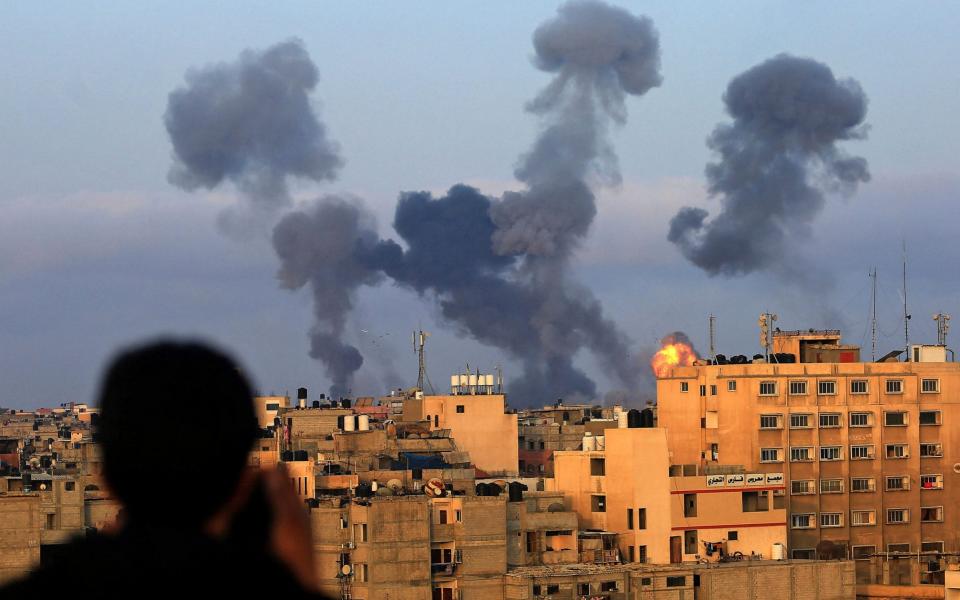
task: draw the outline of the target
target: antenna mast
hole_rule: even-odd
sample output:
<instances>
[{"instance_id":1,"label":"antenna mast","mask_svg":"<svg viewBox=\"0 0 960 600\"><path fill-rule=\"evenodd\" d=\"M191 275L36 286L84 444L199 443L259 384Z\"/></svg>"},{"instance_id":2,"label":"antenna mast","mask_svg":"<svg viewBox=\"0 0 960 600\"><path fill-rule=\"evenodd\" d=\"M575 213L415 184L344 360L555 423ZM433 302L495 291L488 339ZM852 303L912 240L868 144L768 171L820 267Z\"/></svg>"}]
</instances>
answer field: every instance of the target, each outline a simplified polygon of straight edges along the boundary
<instances>
[{"instance_id":1,"label":"antenna mast","mask_svg":"<svg viewBox=\"0 0 960 600\"><path fill-rule=\"evenodd\" d=\"M712 361L716 362L715 345L715 323L716 317L711 313L709 316L709 350Z\"/></svg>"},{"instance_id":2,"label":"antenna mast","mask_svg":"<svg viewBox=\"0 0 960 600\"><path fill-rule=\"evenodd\" d=\"M947 335L949 328L950 315L941 312L933 315L933 318L937 323L938 345L946 347Z\"/></svg>"},{"instance_id":3,"label":"antenna mast","mask_svg":"<svg viewBox=\"0 0 960 600\"><path fill-rule=\"evenodd\" d=\"M907 257L905 240L903 240L903 311L904 321L905 343L906 362L911 362L909 339L909 321L912 315L908 314L907 303Z\"/></svg>"},{"instance_id":4,"label":"antenna mast","mask_svg":"<svg viewBox=\"0 0 960 600\"><path fill-rule=\"evenodd\" d=\"M872 344L871 361L876 362L877 328L876 299L877 279L877 272L875 266L870 275L872 282L872 295L871 302L872 306L871 310Z\"/></svg>"},{"instance_id":5,"label":"antenna mast","mask_svg":"<svg viewBox=\"0 0 960 600\"><path fill-rule=\"evenodd\" d=\"M425 343L430 334L422 330L413 332L413 341L414 351L418 356L418 368L417 389L423 393L425 384L429 384L432 391L432 384L430 384L425 365Z\"/></svg>"}]
</instances>

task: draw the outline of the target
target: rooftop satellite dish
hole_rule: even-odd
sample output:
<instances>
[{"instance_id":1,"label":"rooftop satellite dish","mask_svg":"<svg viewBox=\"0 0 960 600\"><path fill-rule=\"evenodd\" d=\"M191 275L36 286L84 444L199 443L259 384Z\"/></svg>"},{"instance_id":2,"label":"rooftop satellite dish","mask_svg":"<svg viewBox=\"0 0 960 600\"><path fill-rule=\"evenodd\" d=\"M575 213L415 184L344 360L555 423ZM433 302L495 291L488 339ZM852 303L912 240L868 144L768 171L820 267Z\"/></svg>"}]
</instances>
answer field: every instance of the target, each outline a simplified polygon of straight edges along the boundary
<instances>
[{"instance_id":1,"label":"rooftop satellite dish","mask_svg":"<svg viewBox=\"0 0 960 600\"><path fill-rule=\"evenodd\" d=\"M344 576L348 576L352 573L352 569L351 565L347 564L344 564L340 569L340 573Z\"/></svg>"},{"instance_id":2,"label":"rooftop satellite dish","mask_svg":"<svg viewBox=\"0 0 960 600\"><path fill-rule=\"evenodd\" d=\"M391 479L387 482L386 486L395 492L399 492L403 490L403 486L402 482L398 479Z\"/></svg>"}]
</instances>

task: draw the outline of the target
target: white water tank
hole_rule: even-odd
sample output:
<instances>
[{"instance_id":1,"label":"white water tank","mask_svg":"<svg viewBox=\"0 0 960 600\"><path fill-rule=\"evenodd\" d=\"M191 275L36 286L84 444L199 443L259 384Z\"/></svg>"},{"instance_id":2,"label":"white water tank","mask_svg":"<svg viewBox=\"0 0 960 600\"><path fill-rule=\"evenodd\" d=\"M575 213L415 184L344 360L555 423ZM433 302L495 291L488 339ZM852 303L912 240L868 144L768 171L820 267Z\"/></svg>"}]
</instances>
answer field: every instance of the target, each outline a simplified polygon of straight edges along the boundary
<instances>
[{"instance_id":1,"label":"white water tank","mask_svg":"<svg viewBox=\"0 0 960 600\"><path fill-rule=\"evenodd\" d=\"M344 415L344 426L343 431L354 431L356 428L356 419L355 415Z\"/></svg>"},{"instance_id":2,"label":"white water tank","mask_svg":"<svg viewBox=\"0 0 960 600\"><path fill-rule=\"evenodd\" d=\"M618 424L618 428L628 428L628 413L625 411L620 411L617 417Z\"/></svg>"},{"instance_id":3,"label":"white water tank","mask_svg":"<svg viewBox=\"0 0 960 600\"><path fill-rule=\"evenodd\" d=\"M591 433L588 432L584 434L582 442L582 447L584 451L592 451L596 450L596 441L594 437Z\"/></svg>"},{"instance_id":4,"label":"white water tank","mask_svg":"<svg viewBox=\"0 0 960 600\"><path fill-rule=\"evenodd\" d=\"M369 415L365 414L361 414L357 416L358 424L357 429L360 431L368 431L370 428L370 419Z\"/></svg>"},{"instance_id":5,"label":"white water tank","mask_svg":"<svg viewBox=\"0 0 960 600\"><path fill-rule=\"evenodd\" d=\"M601 451L605 450L605 435L598 435L594 437L595 442L596 450Z\"/></svg>"},{"instance_id":6,"label":"white water tank","mask_svg":"<svg viewBox=\"0 0 960 600\"><path fill-rule=\"evenodd\" d=\"M774 543L772 546L772 552L771 554L772 560L785 560L786 549L784 543Z\"/></svg>"}]
</instances>

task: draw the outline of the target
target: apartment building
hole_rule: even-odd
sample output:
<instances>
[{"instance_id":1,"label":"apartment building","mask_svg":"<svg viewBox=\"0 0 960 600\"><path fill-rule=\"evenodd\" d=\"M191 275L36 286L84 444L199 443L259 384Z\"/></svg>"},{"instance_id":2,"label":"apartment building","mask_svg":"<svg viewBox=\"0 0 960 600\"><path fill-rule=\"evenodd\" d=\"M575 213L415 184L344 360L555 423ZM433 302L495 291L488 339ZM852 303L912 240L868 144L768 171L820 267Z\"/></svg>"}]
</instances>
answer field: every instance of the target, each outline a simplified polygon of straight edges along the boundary
<instances>
[{"instance_id":1,"label":"apartment building","mask_svg":"<svg viewBox=\"0 0 960 600\"><path fill-rule=\"evenodd\" d=\"M0 490L0 585L24 576L33 568L40 564L41 540L42 525L44 520L41 511L40 494L35 492L10 491Z\"/></svg>"},{"instance_id":2,"label":"apartment building","mask_svg":"<svg viewBox=\"0 0 960 600\"><path fill-rule=\"evenodd\" d=\"M786 482L790 554L796 558L813 558L819 554L838 554L861 558L884 553L927 555L923 562L933 570L942 552L960 552L960 537L946 524L960 520L960 364L946 361L943 347L914 347L910 355L916 362L859 362L859 349L839 344L839 332L777 332L773 348L800 362L731 364L673 367L657 380L659 425L666 430L674 464L691 464L702 470L721 465L743 465L749 473L782 473Z\"/></svg>"},{"instance_id":3,"label":"apartment building","mask_svg":"<svg viewBox=\"0 0 960 600\"><path fill-rule=\"evenodd\" d=\"M626 414L620 406L604 407L580 404L574 405L566 405L559 399L554 405L538 409L521 410L518 414L518 427L519 469L521 474L530 477L554 477L553 453L557 451L581 449L583 439L586 434L593 436L603 435L605 429L618 427L621 415Z\"/></svg>"}]
</instances>

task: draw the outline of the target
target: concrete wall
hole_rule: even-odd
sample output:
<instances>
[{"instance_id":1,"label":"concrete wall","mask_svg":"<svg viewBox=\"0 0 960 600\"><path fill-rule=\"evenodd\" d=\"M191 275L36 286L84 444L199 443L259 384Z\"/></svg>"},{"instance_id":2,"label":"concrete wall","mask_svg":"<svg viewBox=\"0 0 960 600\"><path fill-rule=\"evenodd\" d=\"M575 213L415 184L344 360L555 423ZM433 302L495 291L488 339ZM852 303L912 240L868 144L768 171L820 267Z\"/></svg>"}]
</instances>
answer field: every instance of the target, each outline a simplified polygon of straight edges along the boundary
<instances>
[{"instance_id":1,"label":"concrete wall","mask_svg":"<svg viewBox=\"0 0 960 600\"><path fill-rule=\"evenodd\" d=\"M429 416L431 429L449 429L459 449L468 452L476 467L490 475L518 475L518 433L517 414L505 414L505 395L424 396L422 403L422 419Z\"/></svg>"},{"instance_id":2,"label":"concrete wall","mask_svg":"<svg viewBox=\"0 0 960 600\"><path fill-rule=\"evenodd\" d=\"M40 498L38 493L11 493L0 494L0 585L23 576L40 563L40 542L42 522L40 507Z\"/></svg>"}]
</instances>

